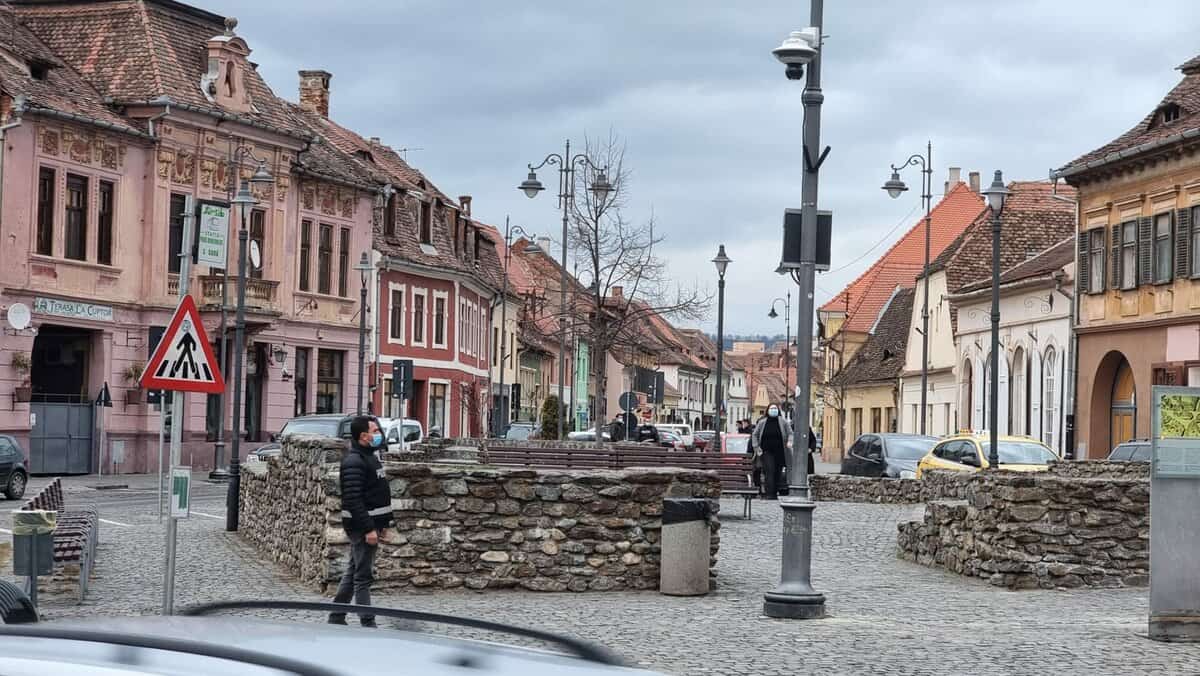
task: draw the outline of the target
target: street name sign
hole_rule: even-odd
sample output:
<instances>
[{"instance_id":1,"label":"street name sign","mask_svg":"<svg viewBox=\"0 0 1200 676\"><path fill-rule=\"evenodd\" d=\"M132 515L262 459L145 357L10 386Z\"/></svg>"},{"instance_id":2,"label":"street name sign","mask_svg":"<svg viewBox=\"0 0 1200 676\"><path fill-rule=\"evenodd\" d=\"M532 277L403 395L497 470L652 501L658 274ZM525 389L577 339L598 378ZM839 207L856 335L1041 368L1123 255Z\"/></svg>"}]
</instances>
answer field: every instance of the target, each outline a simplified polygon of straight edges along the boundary
<instances>
[{"instance_id":1,"label":"street name sign","mask_svg":"<svg viewBox=\"0 0 1200 676\"><path fill-rule=\"evenodd\" d=\"M181 300L149 363L143 373L141 383L143 388L150 389L218 394L224 392L225 384L218 363L203 327L195 302L190 295L184 295Z\"/></svg>"}]
</instances>

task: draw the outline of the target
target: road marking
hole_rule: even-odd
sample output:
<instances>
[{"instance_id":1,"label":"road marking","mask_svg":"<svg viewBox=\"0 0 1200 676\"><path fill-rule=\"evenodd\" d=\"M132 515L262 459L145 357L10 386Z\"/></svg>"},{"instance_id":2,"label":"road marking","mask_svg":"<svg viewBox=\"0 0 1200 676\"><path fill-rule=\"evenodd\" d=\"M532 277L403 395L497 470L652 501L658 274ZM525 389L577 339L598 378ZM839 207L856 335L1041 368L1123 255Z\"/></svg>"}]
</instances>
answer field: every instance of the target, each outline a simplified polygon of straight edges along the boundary
<instances>
[{"instance_id":1,"label":"road marking","mask_svg":"<svg viewBox=\"0 0 1200 676\"><path fill-rule=\"evenodd\" d=\"M195 515L212 519L220 520L224 520L226 517L217 516L193 510L189 512L191 515Z\"/></svg>"},{"instance_id":2,"label":"road marking","mask_svg":"<svg viewBox=\"0 0 1200 676\"><path fill-rule=\"evenodd\" d=\"M113 525L126 527L130 527L133 525L129 524L115 521L104 519L99 519L100 522Z\"/></svg>"}]
</instances>

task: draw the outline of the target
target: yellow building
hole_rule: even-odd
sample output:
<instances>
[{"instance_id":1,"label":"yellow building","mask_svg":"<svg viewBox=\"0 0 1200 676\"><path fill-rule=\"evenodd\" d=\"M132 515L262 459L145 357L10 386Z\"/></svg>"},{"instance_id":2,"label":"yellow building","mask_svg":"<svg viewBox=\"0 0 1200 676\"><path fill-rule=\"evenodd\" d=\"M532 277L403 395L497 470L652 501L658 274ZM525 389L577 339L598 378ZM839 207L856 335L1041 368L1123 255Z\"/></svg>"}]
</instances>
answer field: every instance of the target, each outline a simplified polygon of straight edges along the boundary
<instances>
[{"instance_id":1,"label":"yellow building","mask_svg":"<svg viewBox=\"0 0 1200 676\"><path fill-rule=\"evenodd\" d=\"M1200 215L1200 125L1200 55L1180 66L1184 79L1135 127L1106 145L1079 158L1053 173L1078 189L1078 298L1075 421L1077 457L1102 458L1116 445L1132 438L1147 438L1151 432L1148 408L1151 385L1200 385L1200 228L1195 224Z\"/></svg>"}]
</instances>

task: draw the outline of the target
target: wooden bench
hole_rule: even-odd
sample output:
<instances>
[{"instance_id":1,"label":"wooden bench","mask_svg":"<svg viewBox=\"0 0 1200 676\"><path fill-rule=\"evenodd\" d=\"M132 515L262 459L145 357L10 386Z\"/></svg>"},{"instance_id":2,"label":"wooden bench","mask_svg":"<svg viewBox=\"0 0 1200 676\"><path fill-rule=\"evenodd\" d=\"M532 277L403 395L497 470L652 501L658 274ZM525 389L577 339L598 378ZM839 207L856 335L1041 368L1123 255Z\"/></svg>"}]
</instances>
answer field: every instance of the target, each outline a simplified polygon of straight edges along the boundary
<instances>
[{"instance_id":1,"label":"wooden bench","mask_svg":"<svg viewBox=\"0 0 1200 676\"><path fill-rule=\"evenodd\" d=\"M99 518L96 509L87 508L68 511L65 505L60 479L56 478L22 506L22 510L40 510L57 512L56 526L53 532L53 554L56 567L71 564L79 565L79 601L84 599L95 559L99 538Z\"/></svg>"},{"instance_id":2,"label":"wooden bench","mask_svg":"<svg viewBox=\"0 0 1200 676\"><path fill-rule=\"evenodd\" d=\"M600 444L589 448L573 448L540 446L520 447L497 447L487 449L485 461L496 465L558 469L624 469L632 467L665 467L716 472L720 480L722 494L743 497L743 518L752 518L752 500L760 491L752 484L753 462L750 455L725 455L714 452L684 452L671 450L652 444Z\"/></svg>"}]
</instances>

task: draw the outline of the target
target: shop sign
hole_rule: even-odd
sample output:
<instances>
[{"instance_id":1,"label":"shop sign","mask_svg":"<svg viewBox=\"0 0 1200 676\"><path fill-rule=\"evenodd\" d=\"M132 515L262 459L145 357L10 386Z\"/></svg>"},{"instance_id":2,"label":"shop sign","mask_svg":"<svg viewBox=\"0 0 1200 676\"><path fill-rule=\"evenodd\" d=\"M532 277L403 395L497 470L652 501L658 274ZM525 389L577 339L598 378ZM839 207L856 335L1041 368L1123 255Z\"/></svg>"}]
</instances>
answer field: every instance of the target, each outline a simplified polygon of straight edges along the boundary
<instances>
[{"instance_id":1,"label":"shop sign","mask_svg":"<svg viewBox=\"0 0 1200 676\"><path fill-rule=\"evenodd\" d=\"M34 300L33 309L36 313L68 318L110 322L114 320L113 308L109 306L37 297Z\"/></svg>"}]
</instances>

